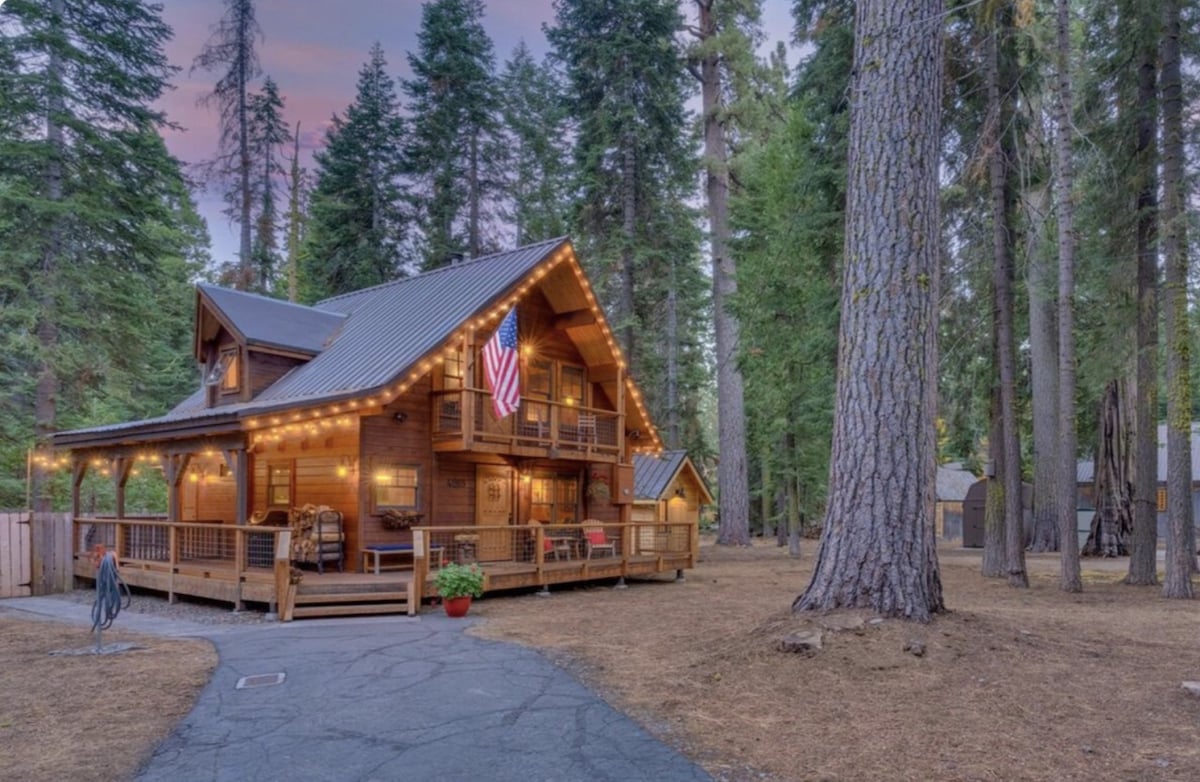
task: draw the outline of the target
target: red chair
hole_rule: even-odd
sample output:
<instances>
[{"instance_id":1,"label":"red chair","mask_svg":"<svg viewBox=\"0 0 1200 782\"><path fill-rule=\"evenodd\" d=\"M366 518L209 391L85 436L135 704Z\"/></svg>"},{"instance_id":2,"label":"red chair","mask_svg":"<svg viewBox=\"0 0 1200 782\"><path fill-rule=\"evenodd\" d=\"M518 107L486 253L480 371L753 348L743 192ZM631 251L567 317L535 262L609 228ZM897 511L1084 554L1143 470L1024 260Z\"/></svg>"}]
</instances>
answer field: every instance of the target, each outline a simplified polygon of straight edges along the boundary
<instances>
[{"instance_id":1,"label":"red chair","mask_svg":"<svg viewBox=\"0 0 1200 782\"><path fill-rule=\"evenodd\" d=\"M582 527L586 551L586 559L591 559L597 552L611 556L615 556L615 542L609 540L603 527L596 522L590 527L585 520Z\"/></svg>"}]
</instances>

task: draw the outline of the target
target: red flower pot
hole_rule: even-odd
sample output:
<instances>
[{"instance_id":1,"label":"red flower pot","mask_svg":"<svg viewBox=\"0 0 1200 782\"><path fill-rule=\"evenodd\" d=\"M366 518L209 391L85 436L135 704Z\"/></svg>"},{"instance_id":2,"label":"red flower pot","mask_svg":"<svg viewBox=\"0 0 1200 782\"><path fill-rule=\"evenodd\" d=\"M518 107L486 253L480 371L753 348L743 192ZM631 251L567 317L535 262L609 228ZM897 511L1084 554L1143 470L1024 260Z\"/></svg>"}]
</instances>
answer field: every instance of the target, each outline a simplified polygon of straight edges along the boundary
<instances>
[{"instance_id":1,"label":"red flower pot","mask_svg":"<svg viewBox=\"0 0 1200 782\"><path fill-rule=\"evenodd\" d=\"M444 599L443 604L445 612L449 617L460 618L467 615L472 599L470 595Z\"/></svg>"}]
</instances>

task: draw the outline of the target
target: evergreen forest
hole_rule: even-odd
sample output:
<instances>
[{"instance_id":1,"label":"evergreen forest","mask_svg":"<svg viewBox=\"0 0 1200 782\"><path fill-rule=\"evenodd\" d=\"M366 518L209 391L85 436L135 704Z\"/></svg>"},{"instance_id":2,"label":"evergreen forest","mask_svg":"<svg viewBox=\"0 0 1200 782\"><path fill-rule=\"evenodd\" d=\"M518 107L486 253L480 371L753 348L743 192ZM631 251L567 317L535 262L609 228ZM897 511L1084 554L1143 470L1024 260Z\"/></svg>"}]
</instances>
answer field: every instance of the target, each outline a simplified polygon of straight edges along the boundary
<instances>
[{"instance_id":1,"label":"evergreen forest","mask_svg":"<svg viewBox=\"0 0 1200 782\"><path fill-rule=\"evenodd\" d=\"M53 432L160 415L198 386L191 344L196 281L209 281L302 304L555 236L569 235L595 286L667 448L687 449L720 498L712 520L724 544L769 535L798 551L826 520L838 376L849 346L839 343L839 311L869 292L848 289L846 228L857 10L852 0L790 0L791 30L764 29L763 0L555 0L546 20L530 19L527 40L546 44L496 51L485 0L428 0L395 24L417 28L414 47L391 49L385 32L361 53L354 92L332 106L310 159L288 102L305 88L264 74L260 56L273 41L252 0L213 2L210 35L189 61L172 62L165 53L173 34L158 5L138 0L6 0L0 15L0 508L64 507L68 481L45 446ZM1196 164L1195 4L1170 0L944 0L925 34L939 37L941 115L936 160L940 239L935 272L910 281L933 291L936 339L936 460L991 477L985 568L1020 585L1024 549L1074 551L1075 462L1091 462L1097 518L1083 549L1093 555L1133 554L1130 580L1153 581L1159 429L1173 446L1166 496L1174 551L1195 550L1190 499L1194 319L1189 243ZM202 164L182 164L163 140L177 120L161 111L161 96L185 76L211 85L203 101L219 141ZM197 205L201 193L217 193L239 240L233 253L217 255ZM1013 501L1023 481L1037 486L1030 523L1020 521Z\"/></svg>"}]
</instances>

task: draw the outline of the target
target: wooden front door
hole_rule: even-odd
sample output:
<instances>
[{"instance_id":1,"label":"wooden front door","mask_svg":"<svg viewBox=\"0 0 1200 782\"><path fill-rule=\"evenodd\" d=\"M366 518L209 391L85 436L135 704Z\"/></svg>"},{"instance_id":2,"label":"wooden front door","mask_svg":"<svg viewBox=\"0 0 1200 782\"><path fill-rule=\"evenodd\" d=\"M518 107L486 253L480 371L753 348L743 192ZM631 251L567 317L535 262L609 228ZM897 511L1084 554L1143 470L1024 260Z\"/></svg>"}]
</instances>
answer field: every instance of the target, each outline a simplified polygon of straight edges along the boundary
<instances>
[{"instance_id":1,"label":"wooden front door","mask_svg":"<svg viewBox=\"0 0 1200 782\"><path fill-rule=\"evenodd\" d=\"M478 546L478 557L480 561L513 560L511 525L513 521L512 470L508 467L489 465L478 465L476 476L476 525L483 527L507 527L503 530L481 530Z\"/></svg>"}]
</instances>

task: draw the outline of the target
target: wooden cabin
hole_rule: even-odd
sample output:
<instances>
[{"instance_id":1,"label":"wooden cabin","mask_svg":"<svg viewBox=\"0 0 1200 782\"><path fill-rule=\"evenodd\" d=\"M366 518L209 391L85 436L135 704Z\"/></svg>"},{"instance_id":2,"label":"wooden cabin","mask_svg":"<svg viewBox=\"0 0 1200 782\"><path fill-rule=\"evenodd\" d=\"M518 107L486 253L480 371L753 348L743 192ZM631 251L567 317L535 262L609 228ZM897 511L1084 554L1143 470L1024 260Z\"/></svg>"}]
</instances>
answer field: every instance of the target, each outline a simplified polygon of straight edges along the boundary
<instances>
[{"instance_id":1,"label":"wooden cabin","mask_svg":"<svg viewBox=\"0 0 1200 782\"><path fill-rule=\"evenodd\" d=\"M421 597L433 594L428 575L446 562L479 563L492 590L692 568L696 553L696 516L679 519L670 549L642 547L635 517L634 458L661 452L661 444L601 308L568 239L555 239L321 301L310 307L203 284L196 291L194 354L202 378L196 391L163 417L59 433L54 446L70 451L74 470L77 576L92 576L86 552L98 543L117 551L127 583L178 594L272 603L284 615L413 609ZM516 310L520 398L514 413L497 417L481 353L508 311ZM161 518L126 518L124 485L138 467L162 471L168 504ZM81 515L78 489L90 469L112 478L116 505L104 514ZM700 482L684 478L693 493L688 503L710 495Z\"/></svg>"}]
</instances>

